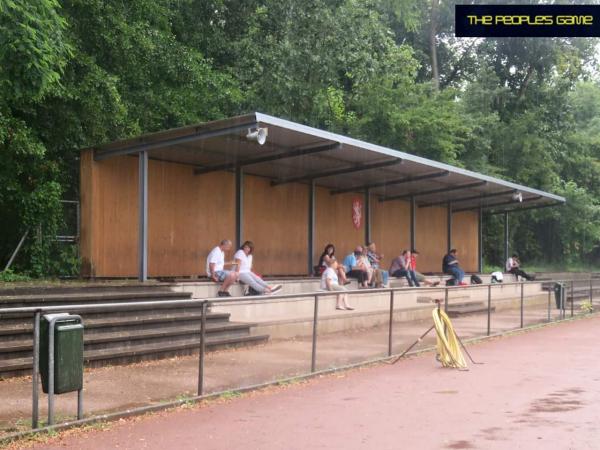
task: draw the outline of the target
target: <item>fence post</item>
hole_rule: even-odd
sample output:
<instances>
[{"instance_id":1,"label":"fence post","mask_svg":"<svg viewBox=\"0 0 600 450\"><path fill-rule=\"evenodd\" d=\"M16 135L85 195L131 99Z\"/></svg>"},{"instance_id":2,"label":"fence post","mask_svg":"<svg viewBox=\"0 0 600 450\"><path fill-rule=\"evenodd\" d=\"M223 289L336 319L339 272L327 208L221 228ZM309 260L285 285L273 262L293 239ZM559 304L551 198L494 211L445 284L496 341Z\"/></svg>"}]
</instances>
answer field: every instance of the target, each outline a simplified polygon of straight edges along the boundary
<instances>
[{"instance_id":1,"label":"fence post","mask_svg":"<svg viewBox=\"0 0 600 450\"><path fill-rule=\"evenodd\" d=\"M551 298L552 292L550 289L548 292L548 300L547 317L547 321L550 322L551 320Z\"/></svg>"},{"instance_id":2,"label":"fence post","mask_svg":"<svg viewBox=\"0 0 600 450\"><path fill-rule=\"evenodd\" d=\"M207 301L203 299L201 307L201 322L200 337L199 360L198 385L198 397L203 395L204 374L205 354L205 346L206 324L207 305Z\"/></svg>"},{"instance_id":3,"label":"fence post","mask_svg":"<svg viewBox=\"0 0 600 450\"><path fill-rule=\"evenodd\" d=\"M523 328L524 324L524 297L524 284L521 280L520 304L520 328Z\"/></svg>"},{"instance_id":4,"label":"fence post","mask_svg":"<svg viewBox=\"0 0 600 450\"><path fill-rule=\"evenodd\" d=\"M590 278L590 304L592 307L592 312L593 310L593 280L594 279Z\"/></svg>"},{"instance_id":5,"label":"fence post","mask_svg":"<svg viewBox=\"0 0 600 450\"><path fill-rule=\"evenodd\" d=\"M575 299L574 292L574 280L571 280L571 317L573 317L574 313L574 303Z\"/></svg>"},{"instance_id":6,"label":"fence post","mask_svg":"<svg viewBox=\"0 0 600 450\"><path fill-rule=\"evenodd\" d=\"M488 298L487 319L487 336L490 336L491 330L491 284L489 284L488 287Z\"/></svg>"},{"instance_id":7,"label":"fence post","mask_svg":"<svg viewBox=\"0 0 600 450\"><path fill-rule=\"evenodd\" d=\"M314 307L313 326L312 343L311 366L311 373L314 373L316 370L316 358L317 336L318 310L318 305L319 299L318 295L314 295Z\"/></svg>"},{"instance_id":8,"label":"fence post","mask_svg":"<svg viewBox=\"0 0 600 450\"><path fill-rule=\"evenodd\" d=\"M39 370L40 335L40 324L41 312L37 311L34 316L33 355L32 389L32 429L38 428L39 410L39 388L38 384Z\"/></svg>"},{"instance_id":9,"label":"fence post","mask_svg":"<svg viewBox=\"0 0 600 450\"><path fill-rule=\"evenodd\" d=\"M394 290L390 291L390 301L389 322L388 347L388 356L392 356L392 343L393 323L393 319L394 299Z\"/></svg>"},{"instance_id":10,"label":"fence post","mask_svg":"<svg viewBox=\"0 0 600 450\"><path fill-rule=\"evenodd\" d=\"M560 316L561 320L565 318L566 316L565 310L566 306L566 293L567 295L566 283L563 283L563 285L561 293L561 299Z\"/></svg>"},{"instance_id":11,"label":"fence post","mask_svg":"<svg viewBox=\"0 0 600 450\"><path fill-rule=\"evenodd\" d=\"M448 308L448 288L446 285L445 289L445 293L444 308L444 312L448 313L447 312Z\"/></svg>"}]
</instances>

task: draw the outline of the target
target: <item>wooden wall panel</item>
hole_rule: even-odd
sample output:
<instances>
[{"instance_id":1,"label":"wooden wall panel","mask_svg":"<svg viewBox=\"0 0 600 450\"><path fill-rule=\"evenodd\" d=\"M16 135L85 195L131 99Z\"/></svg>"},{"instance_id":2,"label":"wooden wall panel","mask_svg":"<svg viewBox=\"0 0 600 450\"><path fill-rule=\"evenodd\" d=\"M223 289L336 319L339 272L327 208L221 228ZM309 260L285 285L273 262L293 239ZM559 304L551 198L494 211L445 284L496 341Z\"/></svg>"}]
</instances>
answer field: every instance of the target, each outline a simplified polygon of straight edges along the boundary
<instances>
[{"instance_id":1,"label":"wooden wall panel","mask_svg":"<svg viewBox=\"0 0 600 450\"><path fill-rule=\"evenodd\" d=\"M149 166L149 276L184 276L204 273L206 254L223 238L235 239L235 190L234 175L230 173L217 173L194 176L192 168L188 166L151 160ZM101 277L136 277L138 248L138 161L136 157L124 156L96 162L90 150L81 155L81 239L82 275ZM247 176L245 182L243 237L256 243L256 271L269 275L306 275L308 201L308 185L288 184L274 187L265 179ZM350 193L331 196L327 189L317 187L314 248L315 262L326 243L336 244L337 255L340 260L365 240L364 216L360 229L354 228L352 221L352 200L357 197L364 201L364 195ZM396 201L379 203L374 196L371 200L372 238L386 256L385 265L410 243L410 208L407 202ZM418 267L421 272L440 272L442 258L446 251L446 208L422 208L417 210L416 246L421 253ZM469 271L477 270L477 213L466 212L453 215L453 240L464 268Z\"/></svg>"},{"instance_id":2,"label":"wooden wall panel","mask_svg":"<svg viewBox=\"0 0 600 450\"><path fill-rule=\"evenodd\" d=\"M442 272L441 264L443 256L447 253L447 212L446 208L434 207L416 208L416 248L419 252L419 257L417 266L418 272Z\"/></svg>"},{"instance_id":3,"label":"wooden wall panel","mask_svg":"<svg viewBox=\"0 0 600 450\"><path fill-rule=\"evenodd\" d=\"M371 239L376 243L378 251L384 255L383 268L388 269L392 259L401 254L404 249L410 249L410 203L401 201L395 201L379 202L376 196L371 196Z\"/></svg>"},{"instance_id":4,"label":"wooden wall panel","mask_svg":"<svg viewBox=\"0 0 600 450\"><path fill-rule=\"evenodd\" d=\"M478 268L478 212L465 211L458 213L453 213L453 219L452 242L453 247L457 249L458 253L458 258L463 269L468 272L477 272Z\"/></svg>"},{"instance_id":5,"label":"wooden wall panel","mask_svg":"<svg viewBox=\"0 0 600 450\"><path fill-rule=\"evenodd\" d=\"M296 183L285 184L273 187L268 179L250 176L244 176L244 216L243 239L253 241L255 245L254 262L254 268L258 273L267 275L306 275L307 269L308 221L308 186Z\"/></svg>"},{"instance_id":6,"label":"wooden wall panel","mask_svg":"<svg viewBox=\"0 0 600 450\"><path fill-rule=\"evenodd\" d=\"M365 238L364 215L367 212L363 210L363 220L360 228L356 229L353 224L352 219L352 202L354 198L360 198L363 202L364 208L364 195L351 193L331 195L328 189L318 187L316 190L316 207L314 251L315 265L325 246L329 243L333 243L336 248L336 257L340 261L358 245L364 245Z\"/></svg>"},{"instance_id":7,"label":"wooden wall panel","mask_svg":"<svg viewBox=\"0 0 600 450\"><path fill-rule=\"evenodd\" d=\"M205 260L209 251L223 238L233 239L235 231L234 178L231 173L215 173L195 176L190 166L149 160L148 224L149 232L148 251L149 276L185 276L205 274ZM116 157L94 163L90 156L82 157L82 252L83 266L82 275L101 277L137 277L138 241L138 158L129 156ZM92 255L88 262L87 254Z\"/></svg>"},{"instance_id":8,"label":"wooden wall panel","mask_svg":"<svg viewBox=\"0 0 600 450\"><path fill-rule=\"evenodd\" d=\"M149 165L149 193L148 197L149 249L148 266L149 276L174 276L205 275L205 266L206 258L211 249L223 239L235 240L235 195L234 175L226 172L217 172L194 176L191 166L150 160Z\"/></svg>"},{"instance_id":9,"label":"wooden wall panel","mask_svg":"<svg viewBox=\"0 0 600 450\"><path fill-rule=\"evenodd\" d=\"M94 168L93 181L96 186L93 190L92 215L92 223L93 237L92 241L93 257L92 265L94 275L100 277L129 277L137 275L138 235L137 231L138 217L138 159L130 156L120 156L101 161L93 162Z\"/></svg>"}]
</instances>

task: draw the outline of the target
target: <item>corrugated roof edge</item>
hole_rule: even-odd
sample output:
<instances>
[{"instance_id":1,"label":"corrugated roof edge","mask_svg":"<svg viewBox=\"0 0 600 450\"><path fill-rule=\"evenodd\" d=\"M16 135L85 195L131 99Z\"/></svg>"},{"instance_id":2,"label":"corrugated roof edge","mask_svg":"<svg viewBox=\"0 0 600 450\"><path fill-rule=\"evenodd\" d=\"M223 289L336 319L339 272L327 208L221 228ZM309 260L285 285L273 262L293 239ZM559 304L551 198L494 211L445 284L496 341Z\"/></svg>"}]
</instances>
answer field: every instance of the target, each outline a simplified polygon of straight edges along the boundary
<instances>
[{"instance_id":1,"label":"corrugated roof edge","mask_svg":"<svg viewBox=\"0 0 600 450\"><path fill-rule=\"evenodd\" d=\"M448 171L458 174L497 184L533 194L540 195L549 199L565 203L566 199L563 197L543 191L500 179L432 160L367 142L304 125L258 112L255 113L257 122L280 127L326 139L353 146L386 155L397 157L409 161Z\"/></svg>"}]
</instances>

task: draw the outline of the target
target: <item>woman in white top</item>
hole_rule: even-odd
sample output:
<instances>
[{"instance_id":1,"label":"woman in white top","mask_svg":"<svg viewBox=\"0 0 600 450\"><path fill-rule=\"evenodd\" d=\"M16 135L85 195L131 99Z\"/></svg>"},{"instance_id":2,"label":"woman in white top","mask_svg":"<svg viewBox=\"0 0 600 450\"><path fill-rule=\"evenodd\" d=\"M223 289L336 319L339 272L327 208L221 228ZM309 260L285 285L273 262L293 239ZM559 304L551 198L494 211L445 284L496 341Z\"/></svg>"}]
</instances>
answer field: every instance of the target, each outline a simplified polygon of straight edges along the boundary
<instances>
[{"instance_id":1,"label":"woman in white top","mask_svg":"<svg viewBox=\"0 0 600 450\"><path fill-rule=\"evenodd\" d=\"M326 290L340 292L344 292L337 295L336 309L341 310L354 310L354 308L348 304L347 298L346 287L339 285L337 273L338 265L337 260L333 259L327 263L327 269L323 272L321 280L321 289Z\"/></svg>"},{"instance_id":2,"label":"woman in white top","mask_svg":"<svg viewBox=\"0 0 600 450\"><path fill-rule=\"evenodd\" d=\"M252 265L254 244L250 241L246 241L236 253L235 252L234 258L236 265L236 271L239 277L239 281L249 286L260 294L270 294L279 291L282 287L282 285L269 285L257 275L251 271Z\"/></svg>"}]
</instances>

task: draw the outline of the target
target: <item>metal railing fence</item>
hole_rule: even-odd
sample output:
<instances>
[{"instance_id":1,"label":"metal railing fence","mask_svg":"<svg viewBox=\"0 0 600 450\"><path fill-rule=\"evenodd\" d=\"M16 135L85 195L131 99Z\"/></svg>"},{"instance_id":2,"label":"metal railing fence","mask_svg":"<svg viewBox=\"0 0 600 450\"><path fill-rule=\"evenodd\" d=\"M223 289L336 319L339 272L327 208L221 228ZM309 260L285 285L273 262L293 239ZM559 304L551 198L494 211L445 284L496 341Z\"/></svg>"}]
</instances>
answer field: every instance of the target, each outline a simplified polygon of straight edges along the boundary
<instances>
[{"instance_id":1,"label":"metal railing fence","mask_svg":"<svg viewBox=\"0 0 600 450\"><path fill-rule=\"evenodd\" d=\"M340 292L322 291L301 293L246 297L210 298L179 300L161 300L115 303L81 304L71 305L47 306L42 305L26 307L0 308L0 318L16 314L31 314L33 321L33 360L32 383L32 429L39 429L38 408L39 394L38 379L40 348L40 319L42 314L68 311L78 313L127 310L132 307L163 305L169 305L175 307L198 306L202 308L198 362L197 396L202 398L205 394L206 319L209 308L219 305L240 304L255 302L259 299L267 301L304 300L312 297L313 305L310 372L301 376L317 373L319 304L322 298L336 296ZM493 290L509 286L520 286L519 323L515 329L524 328L524 314L526 299L524 294L525 286L540 283L549 284L564 283L571 295L570 317L575 316L575 284L584 285L589 289L589 300L592 311L594 304L594 278L582 280L549 280L529 282L514 282L483 285L432 287L402 287L349 290L344 292L350 295L373 294L389 294L389 312L388 329L386 335L387 357L368 360L369 363L384 360L398 355L393 355L394 319L394 311L402 294L413 291L437 293L445 311L449 309L449 293L487 288L486 336L490 336L492 331ZM548 289L547 313L546 322L552 321L552 303L553 289ZM560 306L558 321L563 320L567 318L566 294ZM337 368L337 370L358 365L353 364ZM53 418L49 416L48 425L53 425ZM235 389L247 389L243 385ZM144 406L139 411L144 412ZM360 314L359 310L354 314Z\"/></svg>"}]
</instances>

